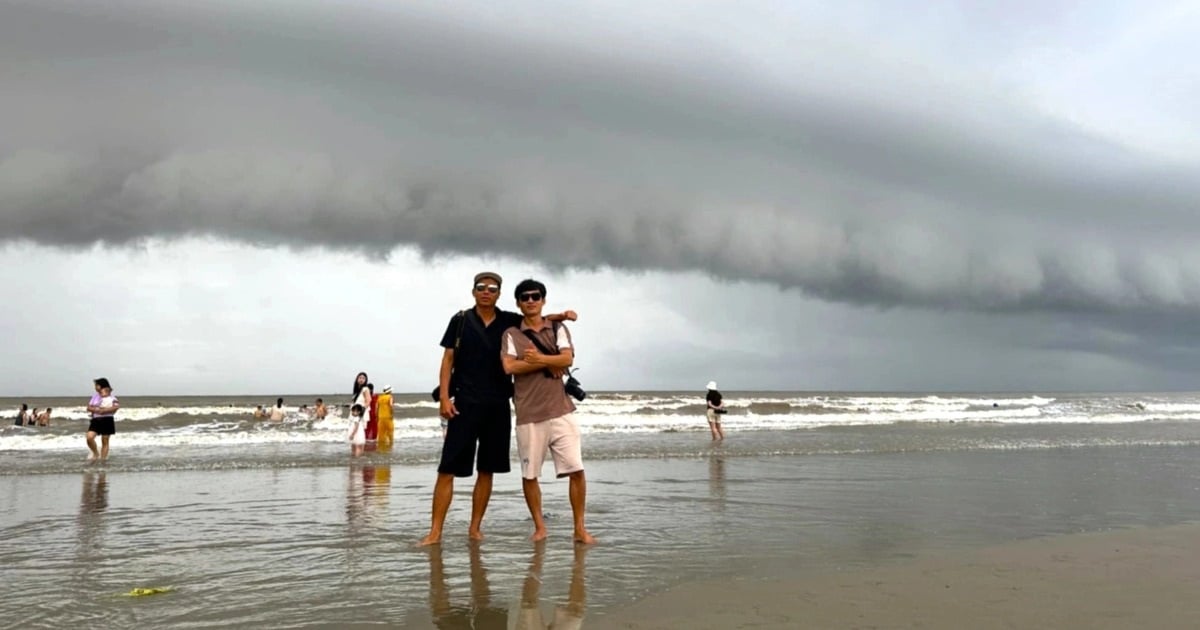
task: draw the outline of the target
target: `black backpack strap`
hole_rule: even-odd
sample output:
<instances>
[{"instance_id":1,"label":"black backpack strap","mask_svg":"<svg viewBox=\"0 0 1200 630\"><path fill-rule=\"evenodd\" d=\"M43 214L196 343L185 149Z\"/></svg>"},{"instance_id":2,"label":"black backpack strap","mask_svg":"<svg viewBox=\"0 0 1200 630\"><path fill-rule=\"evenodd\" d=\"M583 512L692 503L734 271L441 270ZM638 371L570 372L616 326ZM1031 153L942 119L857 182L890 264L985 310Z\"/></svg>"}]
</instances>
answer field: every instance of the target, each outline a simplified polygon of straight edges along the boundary
<instances>
[{"instance_id":1,"label":"black backpack strap","mask_svg":"<svg viewBox=\"0 0 1200 630\"><path fill-rule=\"evenodd\" d=\"M486 330L473 308L465 311L464 321L470 325L480 338L481 342L488 352L499 352L499 349L494 347L487 335Z\"/></svg>"},{"instance_id":2,"label":"black backpack strap","mask_svg":"<svg viewBox=\"0 0 1200 630\"><path fill-rule=\"evenodd\" d=\"M457 330L454 348L456 353L460 346L467 317L467 310L459 310L458 315L460 318L460 322Z\"/></svg>"},{"instance_id":3,"label":"black backpack strap","mask_svg":"<svg viewBox=\"0 0 1200 630\"><path fill-rule=\"evenodd\" d=\"M457 314L460 320L459 325L457 329L454 347L454 353L452 367L452 371L456 368L459 357L459 350L467 317L467 310L459 310Z\"/></svg>"}]
</instances>

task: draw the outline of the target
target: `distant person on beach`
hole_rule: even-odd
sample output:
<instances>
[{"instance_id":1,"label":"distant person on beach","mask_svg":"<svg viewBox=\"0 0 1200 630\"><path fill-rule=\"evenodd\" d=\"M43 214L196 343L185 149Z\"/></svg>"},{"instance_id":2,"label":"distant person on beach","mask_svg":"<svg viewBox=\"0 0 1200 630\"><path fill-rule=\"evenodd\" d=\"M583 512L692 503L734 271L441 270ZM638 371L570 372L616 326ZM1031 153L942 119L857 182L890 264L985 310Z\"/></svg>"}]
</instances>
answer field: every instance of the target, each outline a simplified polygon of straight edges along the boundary
<instances>
[{"instance_id":1,"label":"distant person on beach","mask_svg":"<svg viewBox=\"0 0 1200 630\"><path fill-rule=\"evenodd\" d=\"M377 422L377 440L380 447L390 447L394 440L394 428L392 388L386 385L380 395L376 398L375 403Z\"/></svg>"},{"instance_id":2,"label":"distant person on beach","mask_svg":"<svg viewBox=\"0 0 1200 630\"><path fill-rule=\"evenodd\" d=\"M328 411L326 406L324 403L322 398L317 398L315 402L314 417L317 420L322 420L326 418Z\"/></svg>"},{"instance_id":3,"label":"distant person on beach","mask_svg":"<svg viewBox=\"0 0 1200 630\"><path fill-rule=\"evenodd\" d=\"M257 405L253 413L253 417L256 419L261 419L267 417L266 411L264 410L262 405Z\"/></svg>"},{"instance_id":4,"label":"distant person on beach","mask_svg":"<svg viewBox=\"0 0 1200 630\"><path fill-rule=\"evenodd\" d=\"M483 539L481 525L491 495L494 473L508 473L511 469L508 456L511 439L511 419L508 399L512 392L512 380L504 371L500 358L501 333L520 323L523 316L496 308L502 282L500 275L494 272L482 272L474 276L472 293L475 303L474 308L455 314L450 320L441 340L443 355L439 372L439 414L447 423L432 501L431 528L419 545L440 544L445 518L452 499L455 477L471 477L473 463L478 473L472 497L472 506L468 537L473 540ZM575 313L568 311L548 319L575 319Z\"/></svg>"},{"instance_id":5,"label":"distant person on beach","mask_svg":"<svg viewBox=\"0 0 1200 630\"><path fill-rule=\"evenodd\" d=\"M361 405L364 410L370 410L372 390L368 375L364 372L359 372L354 383L352 405ZM368 418L369 420L369 413L367 413Z\"/></svg>"},{"instance_id":6,"label":"distant person on beach","mask_svg":"<svg viewBox=\"0 0 1200 630\"><path fill-rule=\"evenodd\" d=\"M37 426L47 427L50 426L50 423L52 408L47 408L37 416Z\"/></svg>"},{"instance_id":7,"label":"distant person on beach","mask_svg":"<svg viewBox=\"0 0 1200 630\"><path fill-rule=\"evenodd\" d=\"M552 454L557 478L569 477L569 497L574 519L574 538L576 543L591 544L596 541L585 528L586 483L581 450L581 434L573 415L575 407L563 384L562 373L572 366L574 351L570 333L566 326L545 320L541 314L547 293L545 284L527 278L517 285L515 292L517 304L524 316L521 324L507 329L503 339L502 363L506 372L514 377L514 404L517 418L515 431L521 467L523 493L535 526L531 541L541 541L548 535L543 517L539 479L546 451Z\"/></svg>"},{"instance_id":8,"label":"distant person on beach","mask_svg":"<svg viewBox=\"0 0 1200 630\"><path fill-rule=\"evenodd\" d=\"M368 442L374 442L377 440L378 426L378 414L376 402L376 397L373 383L367 383L364 389L367 393L367 404L365 407L367 410L364 416L367 420L365 431L365 435Z\"/></svg>"},{"instance_id":9,"label":"distant person on beach","mask_svg":"<svg viewBox=\"0 0 1200 630\"><path fill-rule=\"evenodd\" d=\"M284 420L286 414L283 406L284 398L277 398L276 406L271 409L269 418L271 422L280 422Z\"/></svg>"},{"instance_id":10,"label":"distant person on beach","mask_svg":"<svg viewBox=\"0 0 1200 630\"><path fill-rule=\"evenodd\" d=\"M102 377L94 380L95 394L91 397L86 410L92 415L86 436L86 443L91 453L88 462L107 460L110 444L110 437L115 434L115 414L120 408L119 400L113 393L112 387L107 379ZM101 447L98 451L95 441L96 436L101 436Z\"/></svg>"},{"instance_id":11,"label":"distant person on beach","mask_svg":"<svg viewBox=\"0 0 1200 630\"><path fill-rule=\"evenodd\" d=\"M26 417L28 413L28 409L27 404L23 403L21 406L15 419L14 426L24 426L26 421Z\"/></svg>"},{"instance_id":12,"label":"distant person on beach","mask_svg":"<svg viewBox=\"0 0 1200 630\"><path fill-rule=\"evenodd\" d=\"M40 415L40 409L35 408L26 414L25 421L25 426L35 426L37 423L37 419Z\"/></svg>"},{"instance_id":13,"label":"distant person on beach","mask_svg":"<svg viewBox=\"0 0 1200 630\"><path fill-rule=\"evenodd\" d=\"M714 381L710 381L707 385L706 403L707 403L706 415L713 441L724 439L723 430L721 424L721 419L727 410L724 405L722 395L717 389L717 385Z\"/></svg>"},{"instance_id":14,"label":"distant person on beach","mask_svg":"<svg viewBox=\"0 0 1200 630\"><path fill-rule=\"evenodd\" d=\"M370 380L366 372L359 372L356 377L353 384L351 405L356 404L362 404L362 391ZM364 409L366 408L364 404Z\"/></svg>"},{"instance_id":15,"label":"distant person on beach","mask_svg":"<svg viewBox=\"0 0 1200 630\"><path fill-rule=\"evenodd\" d=\"M357 456L362 454L366 443L364 409L361 405L356 404L351 407L351 424L348 439L352 447L352 456Z\"/></svg>"}]
</instances>

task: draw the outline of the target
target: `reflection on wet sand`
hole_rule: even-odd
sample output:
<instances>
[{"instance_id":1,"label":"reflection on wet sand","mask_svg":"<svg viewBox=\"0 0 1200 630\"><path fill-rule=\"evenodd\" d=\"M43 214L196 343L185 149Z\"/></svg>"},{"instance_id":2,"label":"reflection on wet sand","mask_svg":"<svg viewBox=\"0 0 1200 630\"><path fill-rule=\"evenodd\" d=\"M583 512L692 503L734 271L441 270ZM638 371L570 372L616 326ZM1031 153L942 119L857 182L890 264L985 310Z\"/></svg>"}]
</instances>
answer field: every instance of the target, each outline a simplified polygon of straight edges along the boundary
<instances>
[{"instance_id":1,"label":"reflection on wet sand","mask_svg":"<svg viewBox=\"0 0 1200 630\"><path fill-rule=\"evenodd\" d=\"M585 566L586 554L591 547L587 545L575 545L570 582L567 591L567 601L565 605L556 606L552 624L546 625L540 606L540 590L543 584L542 574L545 546L545 540L536 543L522 591L521 608L516 625L517 630L544 630L551 628L558 630L571 630L581 628L586 608L586 587Z\"/></svg>"},{"instance_id":2,"label":"reflection on wet sand","mask_svg":"<svg viewBox=\"0 0 1200 630\"><path fill-rule=\"evenodd\" d=\"M725 509L727 495L726 492L726 484L725 457L723 453L714 451L710 456L709 461L709 493L711 498L716 500L718 509L722 511Z\"/></svg>"},{"instance_id":3,"label":"reflection on wet sand","mask_svg":"<svg viewBox=\"0 0 1200 630\"><path fill-rule=\"evenodd\" d=\"M353 462L348 469L345 512L347 520L346 570L353 572L359 568L359 563L365 556L366 542L362 538L381 533L386 514L391 483L391 466L362 466Z\"/></svg>"},{"instance_id":4,"label":"reflection on wet sand","mask_svg":"<svg viewBox=\"0 0 1200 630\"><path fill-rule=\"evenodd\" d=\"M78 581L74 587L83 593L92 588L89 579L94 561L102 555L103 535L106 522L105 513L109 504L109 486L105 471L88 471L83 474L79 510L77 521L77 537L75 553L75 564L80 568L73 574Z\"/></svg>"},{"instance_id":5,"label":"reflection on wet sand","mask_svg":"<svg viewBox=\"0 0 1200 630\"><path fill-rule=\"evenodd\" d=\"M81 518L86 514L100 513L106 510L108 506L108 484L105 471L89 471L84 473L83 478L80 511Z\"/></svg>"},{"instance_id":6,"label":"reflection on wet sand","mask_svg":"<svg viewBox=\"0 0 1200 630\"><path fill-rule=\"evenodd\" d=\"M470 543L470 582L471 596L469 605L454 604L447 584L442 555L442 544L428 547L430 567L430 611L435 625L442 629L508 630L508 611L506 607L495 605L492 601L492 595L486 567L482 564L479 543Z\"/></svg>"},{"instance_id":7,"label":"reflection on wet sand","mask_svg":"<svg viewBox=\"0 0 1200 630\"><path fill-rule=\"evenodd\" d=\"M352 464L349 468L349 474L347 484L346 507L347 522L351 536L364 533L373 526L380 527L386 514L391 484L391 466L359 466Z\"/></svg>"}]
</instances>

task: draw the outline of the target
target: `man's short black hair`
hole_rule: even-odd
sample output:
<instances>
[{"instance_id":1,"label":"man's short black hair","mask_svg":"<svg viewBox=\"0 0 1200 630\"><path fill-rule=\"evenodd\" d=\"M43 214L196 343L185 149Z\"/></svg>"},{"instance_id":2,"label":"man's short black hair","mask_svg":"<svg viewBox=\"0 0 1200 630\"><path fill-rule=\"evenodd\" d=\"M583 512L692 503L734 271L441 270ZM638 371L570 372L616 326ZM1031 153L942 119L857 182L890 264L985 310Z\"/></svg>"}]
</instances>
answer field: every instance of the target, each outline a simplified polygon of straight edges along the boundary
<instances>
[{"instance_id":1,"label":"man's short black hair","mask_svg":"<svg viewBox=\"0 0 1200 630\"><path fill-rule=\"evenodd\" d=\"M518 283L514 292L514 296L518 301L522 293L536 290L540 292L544 300L548 292L547 291L545 285L537 280L531 279L526 279Z\"/></svg>"}]
</instances>

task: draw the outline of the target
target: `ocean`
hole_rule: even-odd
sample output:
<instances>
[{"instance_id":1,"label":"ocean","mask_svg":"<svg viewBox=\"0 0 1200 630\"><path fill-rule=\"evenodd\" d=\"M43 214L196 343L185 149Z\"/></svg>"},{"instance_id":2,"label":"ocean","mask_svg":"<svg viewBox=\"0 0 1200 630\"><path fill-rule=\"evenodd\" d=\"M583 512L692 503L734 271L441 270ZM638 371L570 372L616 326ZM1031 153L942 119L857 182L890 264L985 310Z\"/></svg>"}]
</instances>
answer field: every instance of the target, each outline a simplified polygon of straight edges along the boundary
<instances>
[{"instance_id":1,"label":"ocean","mask_svg":"<svg viewBox=\"0 0 1200 630\"><path fill-rule=\"evenodd\" d=\"M738 455L799 455L942 450L998 450L1146 444L1193 444L1193 423L1200 427L1200 394L912 394L727 392L726 429L741 436L726 445ZM348 395L285 396L286 420L278 425L251 417L255 405L273 406L275 397L229 396L183 397L123 397L110 471L335 466L344 463ZM593 394L578 407L577 418L587 438L588 459L631 459L705 456L707 444L694 433L707 433L702 392L606 392ZM14 427L9 419L0 428L1 475L78 471L85 455L81 435L86 429L86 396L71 398L0 399L0 409L8 409L12 418L20 404L54 409L51 427ZM436 463L441 434L436 405L424 394L395 395L396 450L373 459L407 466ZM297 409L319 397L334 405L329 418L316 422Z\"/></svg>"},{"instance_id":2,"label":"ocean","mask_svg":"<svg viewBox=\"0 0 1200 630\"><path fill-rule=\"evenodd\" d=\"M271 405L275 397L124 397L108 463L85 463L86 398L0 400L14 414L20 403L56 409L52 427L0 427L0 566L0 627L340 627L355 626L514 628L535 617L571 619L588 627L605 627L605 616L655 591L700 578L752 579L902 561L929 550L954 549L1067 533L1200 521L1200 394L952 394L728 392L724 442L711 442L704 416L703 392L598 392L578 406L588 478L588 527L601 543L585 551L572 546L566 488L548 465L541 480L551 539L539 546L526 540L532 529L516 474L498 475L480 545L465 540L472 481L458 480L442 547L424 550L412 546L429 528L429 505L441 435L435 405L422 394L396 395L396 447L351 458L341 414L316 423L295 409L320 397L341 407L347 395L285 396L290 416L280 425L250 417L255 404ZM170 587L170 592L142 597L123 596L143 587Z\"/></svg>"}]
</instances>

